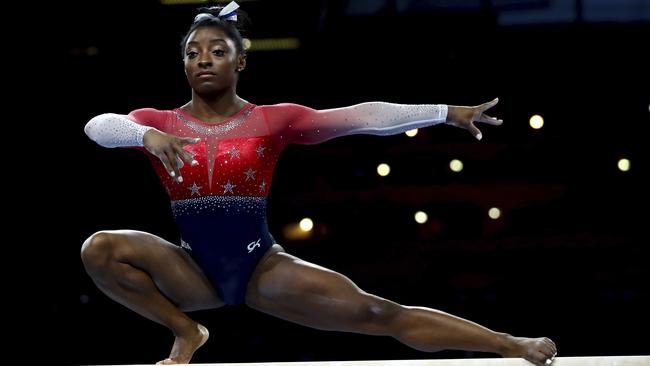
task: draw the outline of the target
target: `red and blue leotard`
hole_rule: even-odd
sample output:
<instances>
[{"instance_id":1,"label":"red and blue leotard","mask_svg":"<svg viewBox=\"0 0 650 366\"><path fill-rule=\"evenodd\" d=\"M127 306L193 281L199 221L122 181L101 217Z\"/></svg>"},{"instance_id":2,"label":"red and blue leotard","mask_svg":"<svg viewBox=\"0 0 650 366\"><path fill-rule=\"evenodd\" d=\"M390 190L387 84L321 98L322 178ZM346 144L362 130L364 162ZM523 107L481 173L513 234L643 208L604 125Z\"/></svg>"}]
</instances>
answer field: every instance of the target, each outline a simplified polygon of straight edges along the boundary
<instances>
[{"instance_id":1,"label":"red and blue leotard","mask_svg":"<svg viewBox=\"0 0 650 366\"><path fill-rule=\"evenodd\" d=\"M154 167L171 199L172 210L182 238L181 246L187 250L208 277L224 301L230 305L244 302L247 284L256 265L267 250L275 241L268 230L266 218L266 205L274 167L282 150L290 143L314 144L340 136L355 134L389 135L446 121L447 105L406 105L377 102L369 102L339 109L317 110L295 104L282 104L258 106L250 103L233 116L218 123L206 123L192 116L180 108L172 110L139 109L130 113L128 117L139 125L151 127L170 134L185 137L200 137L200 143L184 146L200 164L193 166L186 163L180 171L184 179L180 182L170 175L158 158L150 154ZM101 115L89 122L85 130L92 139L107 147L137 145L129 142L131 127L124 124L124 118L118 121Z\"/></svg>"}]
</instances>

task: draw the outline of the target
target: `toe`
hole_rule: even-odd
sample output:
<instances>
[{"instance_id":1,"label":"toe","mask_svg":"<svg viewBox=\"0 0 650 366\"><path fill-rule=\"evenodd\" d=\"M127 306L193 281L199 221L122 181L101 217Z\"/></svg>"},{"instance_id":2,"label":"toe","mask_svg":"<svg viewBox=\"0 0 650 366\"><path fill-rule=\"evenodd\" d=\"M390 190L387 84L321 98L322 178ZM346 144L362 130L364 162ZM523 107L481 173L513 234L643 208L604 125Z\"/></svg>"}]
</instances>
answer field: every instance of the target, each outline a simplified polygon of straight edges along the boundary
<instances>
[{"instance_id":1,"label":"toe","mask_svg":"<svg viewBox=\"0 0 650 366\"><path fill-rule=\"evenodd\" d=\"M540 351L535 351L528 360L538 366L547 366L549 365L545 362L549 359L544 353Z\"/></svg>"}]
</instances>

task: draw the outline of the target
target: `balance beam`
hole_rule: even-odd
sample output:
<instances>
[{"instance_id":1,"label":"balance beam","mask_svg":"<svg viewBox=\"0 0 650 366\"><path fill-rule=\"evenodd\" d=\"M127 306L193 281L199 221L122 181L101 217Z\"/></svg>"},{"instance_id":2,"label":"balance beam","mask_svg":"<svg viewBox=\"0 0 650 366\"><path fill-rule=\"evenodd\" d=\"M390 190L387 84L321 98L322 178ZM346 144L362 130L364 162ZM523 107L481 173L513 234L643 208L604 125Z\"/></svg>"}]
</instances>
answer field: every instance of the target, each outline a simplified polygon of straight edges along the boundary
<instances>
[{"instance_id":1,"label":"balance beam","mask_svg":"<svg viewBox=\"0 0 650 366\"><path fill-rule=\"evenodd\" d=\"M477 358L475 359L448 359L426 360L385 360L363 361L329 361L307 362L281 362L259 363L216 363L190 364L193 366L531 366L532 364L520 358ZM598 356L594 357L556 357L551 366L650 366L650 356ZM147 365L130 365L133 366L149 366Z\"/></svg>"}]
</instances>

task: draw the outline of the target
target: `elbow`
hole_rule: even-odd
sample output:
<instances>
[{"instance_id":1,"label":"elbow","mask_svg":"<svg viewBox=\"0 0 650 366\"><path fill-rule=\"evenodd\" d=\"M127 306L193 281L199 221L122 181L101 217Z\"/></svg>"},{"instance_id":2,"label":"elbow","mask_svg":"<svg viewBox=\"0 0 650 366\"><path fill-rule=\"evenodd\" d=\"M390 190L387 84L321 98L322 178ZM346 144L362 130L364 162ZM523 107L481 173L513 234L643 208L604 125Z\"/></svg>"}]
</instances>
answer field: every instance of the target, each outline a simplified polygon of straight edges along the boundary
<instances>
[{"instance_id":1,"label":"elbow","mask_svg":"<svg viewBox=\"0 0 650 366\"><path fill-rule=\"evenodd\" d=\"M94 140L94 131L96 131L99 124L101 124L102 117L105 115L103 114L94 117L87 122L84 128L85 133L90 139Z\"/></svg>"},{"instance_id":2,"label":"elbow","mask_svg":"<svg viewBox=\"0 0 650 366\"><path fill-rule=\"evenodd\" d=\"M96 118L98 117L94 117L94 118L87 122L85 126L84 127L84 132L88 137L92 139L92 132L93 128L96 123Z\"/></svg>"},{"instance_id":3,"label":"elbow","mask_svg":"<svg viewBox=\"0 0 650 366\"><path fill-rule=\"evenodd\" d=\"M101 127L106 121L111 114L107 113L105 114L97 115L88 121L84 127L84 131L87 136L93 141L97 141L97 134Z\"/></svg>"},{"instance_id":4,"label":"elbow","mask_svg":"<svg viewBox=\"0 0 650 366\"><path fill-rule=\"evenodd\" d=\"M87 122L84 128L85 133L91 140L104 147L110 147L106 140L106 133L101 131L107 131L107 126L110 122L112 117L116 115L109 113L104 113L106 114L97 115Z\"/></svg>"}]
</instances>

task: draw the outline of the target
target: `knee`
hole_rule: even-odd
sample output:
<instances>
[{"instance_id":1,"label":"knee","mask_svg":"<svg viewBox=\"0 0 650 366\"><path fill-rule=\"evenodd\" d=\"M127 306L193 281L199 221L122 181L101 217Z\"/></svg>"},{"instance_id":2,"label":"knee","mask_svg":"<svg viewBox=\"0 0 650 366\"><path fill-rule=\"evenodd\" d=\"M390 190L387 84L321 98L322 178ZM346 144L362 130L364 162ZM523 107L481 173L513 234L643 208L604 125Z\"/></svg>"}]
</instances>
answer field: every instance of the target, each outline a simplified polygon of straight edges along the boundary
<instances>
[{"instance_id":1,"label":"knee","mask_svg":"<svg viewBox=\"0 0 650 366\"><path fill-rule=\"evenodd\" d=\"M111 260L115 258L116 247L119 240L117 237L119 235L106 231L102 231L95 233L85 240L81 248L81 258L85 267L88 272L94 271L106 267Z\"/></svg>"},{"instance_id":2,"label":"knee","mask_svg":"<svg viewBox=\"0 0 650 366\"><path fill-rule=\"evenodd\" d=\"M358 309L356 315L360 323L367 324L371 324L375 326L379 326L382 328L387 327L398 314L401 309L400 305L384 299L374 297L371 295L366 295Z\"/></svg>"}]
</instances>

